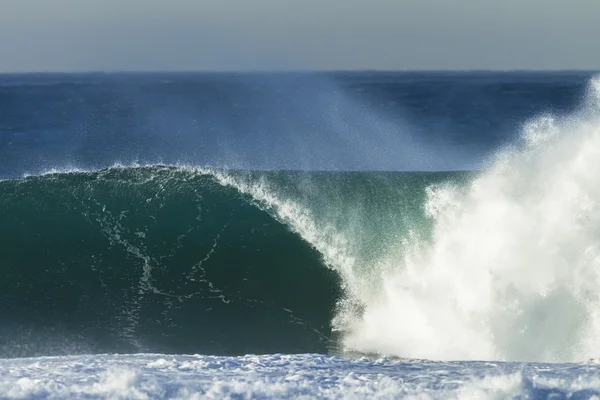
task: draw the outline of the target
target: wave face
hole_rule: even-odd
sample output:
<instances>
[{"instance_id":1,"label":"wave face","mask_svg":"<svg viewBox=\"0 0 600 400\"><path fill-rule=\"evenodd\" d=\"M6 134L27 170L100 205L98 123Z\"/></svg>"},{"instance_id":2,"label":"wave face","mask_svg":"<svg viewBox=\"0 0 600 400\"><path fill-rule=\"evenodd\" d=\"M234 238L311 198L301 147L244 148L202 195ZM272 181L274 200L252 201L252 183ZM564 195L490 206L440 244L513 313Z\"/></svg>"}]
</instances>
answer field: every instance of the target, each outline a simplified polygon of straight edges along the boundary
<instances>
[{"instance_id":1,"label":"wave face","mask_svg":"<svg viewBox=\"0 0 600 400\"><path fill-rule=\"evenodd\" d=\"M198 172L162 167L118 168L95 172L60 173L0 182L0 241L2 245L2 266L0 322L0 357L90 352L125 352L156 351L171 353L245 354L251 352L324 352L328 343L332 313L339 291L338 279L331 270L324 268L319 254L294 233L233 188L220 185L213 177Z\"/></svg>"},{"instance_id":2,"label":"wave face","mask_svg":"<svg viewBox=\"0 0 600 400\"><path fill-rule=\"evenodd\" d=\"M3 243L0 324L1 336L0 355L5 357L100 352L147 352L220 354L328 352L342 347L332 335L332 323L336 310L361 307L353 295L358 289L378 291L381 271L388 265L382 262L381 248L392 245L399 236L412 228L428 231L421 211L426 186L465 174L425 173L230 172L184 167L154 166L129 166L93 172L77 171L56 172L0 182L0 239ZM398 207L398 197L405 199Z\"/></svg>"}]
</instances>

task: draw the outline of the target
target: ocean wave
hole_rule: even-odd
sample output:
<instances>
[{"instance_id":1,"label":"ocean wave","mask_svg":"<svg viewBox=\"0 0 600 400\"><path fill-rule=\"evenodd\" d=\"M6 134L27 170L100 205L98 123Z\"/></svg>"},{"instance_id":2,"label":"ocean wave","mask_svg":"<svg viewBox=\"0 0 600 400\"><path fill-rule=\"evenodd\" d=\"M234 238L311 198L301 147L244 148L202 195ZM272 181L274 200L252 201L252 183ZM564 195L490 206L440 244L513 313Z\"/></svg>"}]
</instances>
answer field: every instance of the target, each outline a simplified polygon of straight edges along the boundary
<instances>
[{"instance_id":1,"label":"ocean wave","mask_svg":"<svg viewBox=\"0 0 600 400\"><path fill-rule=\"evenodd\" d=\"M118 167L95 172L70 170L0 182L0 239L3 243L0 324L0 357L101 352L167 351L180 353L235 354L274 352L326 351L330 340L330 322L340 290L337 275L323 265L322 256L298 235L261 208L248 196L222 184L212 175L202 172L162 166L148 167Z\"/></svg>"}]
</instances>

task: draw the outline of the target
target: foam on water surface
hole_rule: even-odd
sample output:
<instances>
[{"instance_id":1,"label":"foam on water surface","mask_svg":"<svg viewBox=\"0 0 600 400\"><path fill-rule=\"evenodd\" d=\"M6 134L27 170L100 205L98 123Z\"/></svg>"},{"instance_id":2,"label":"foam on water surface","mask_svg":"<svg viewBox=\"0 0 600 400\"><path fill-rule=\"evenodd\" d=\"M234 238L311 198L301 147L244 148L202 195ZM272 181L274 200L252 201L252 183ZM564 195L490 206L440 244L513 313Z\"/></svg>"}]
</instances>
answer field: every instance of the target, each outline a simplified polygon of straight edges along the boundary
<instances>
[{"instance_id":1,"label":"foam on water surface","mask_svg":"<svg viewBox=\"0 0 600 400\"><path fill-rule=\"evenodd\" d=\"M600 323L600 298L598 294L600 261L600 192L597 180L600 169L600 125L598 79L591 81L586 107L576 113L566 116L543 116L530 122L523 128L522 143L498 152L488 166L470 182L437 184L428 186L424 212L434 225L430 237L404 235L403 239L395 242L383 240L378 263L391 266L380 270L352 267L352 271L362 270L382 274L378 282L363 274L342 275L351 289L349 296L363 305L359 313L341 310L333 324L346 333L344 343L347 349L407 357L454 360L469 359L539 361L580 361L598 355Z\"/></svg>"},{"instance_id":2,"label":"foam on water surface","mask_svg":"<svg viewBox=\"0 0 600 400\"><path fill-rule=\"evenodd\" d=\"M146 354L50 357L0 360L0 397L10 399L59 398L164 399L325 398L349 399L358 398L470 399L509 398L519 399L566 398L589 399L600 395L599 365L593 364L563 364L559 365L476 362L441 362L417 360L355 358L349 359L315 354L293 355L250 355L239 357L225 357Z\"/></svg>"}]
</instances>

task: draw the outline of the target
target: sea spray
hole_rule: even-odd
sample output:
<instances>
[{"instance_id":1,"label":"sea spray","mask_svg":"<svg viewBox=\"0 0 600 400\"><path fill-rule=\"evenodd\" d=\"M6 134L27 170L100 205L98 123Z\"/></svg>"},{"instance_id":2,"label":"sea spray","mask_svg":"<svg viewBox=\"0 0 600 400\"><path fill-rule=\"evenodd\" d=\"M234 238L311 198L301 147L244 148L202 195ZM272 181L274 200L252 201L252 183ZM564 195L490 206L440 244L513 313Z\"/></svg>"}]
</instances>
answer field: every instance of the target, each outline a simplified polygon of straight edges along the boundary
<instances>
[{"instance_id":1,"label":"sea spray","mask_svg":"<svg viewBox=\"0 0 600 400\"><path fill-rule=\"evenodd\" d=\"M600 120L597 105L600 98L599 79L591 83L591 94L585 111L564 118L544 116L525 125L522 144L503 151L468 185L441 184L427 188L426 214L435 224L430 242L418 237L405 242L406 250L395 269L385 272L379 296L364 302L364 312L347 326L344 344L347 349L408 357L439 359L480 359L544 361L579 361L597 356L600 343L600 193Z\"/></svg>"}]
</instances>

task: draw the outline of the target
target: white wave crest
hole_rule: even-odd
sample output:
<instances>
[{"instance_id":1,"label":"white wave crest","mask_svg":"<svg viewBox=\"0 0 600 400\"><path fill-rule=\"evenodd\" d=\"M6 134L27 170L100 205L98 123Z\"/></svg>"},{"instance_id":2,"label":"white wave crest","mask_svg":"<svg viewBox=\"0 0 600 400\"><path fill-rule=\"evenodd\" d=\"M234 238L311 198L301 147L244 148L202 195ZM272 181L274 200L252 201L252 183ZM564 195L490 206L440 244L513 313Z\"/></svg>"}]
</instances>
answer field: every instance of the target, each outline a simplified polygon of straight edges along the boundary
<instances>
[{"instance_id":1,"label":"white wave crest","mask_svg":"<svg viewBox=\"0 0 600 400\"><path fill-rule=\"evenodd\" d=\"M364 315L355 322L345 340L348 349L410 357L441 359L475 359L557 361L584 360L598 355L600 343L600 174L600 109L590 109L565 118L545 116L528 124L523 131L525 146L506 150L498 154L492 164L467 186L438 186L429 188L426 214L435 221L431 246L415 240L408 241L414 249L397 261L397 268L385 274L379 296L366 304ZM600 97L600 81L596 79L591 82L591 103L597 102Z\"/></svg>"}]
</instances>

